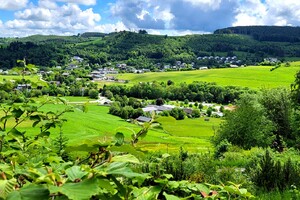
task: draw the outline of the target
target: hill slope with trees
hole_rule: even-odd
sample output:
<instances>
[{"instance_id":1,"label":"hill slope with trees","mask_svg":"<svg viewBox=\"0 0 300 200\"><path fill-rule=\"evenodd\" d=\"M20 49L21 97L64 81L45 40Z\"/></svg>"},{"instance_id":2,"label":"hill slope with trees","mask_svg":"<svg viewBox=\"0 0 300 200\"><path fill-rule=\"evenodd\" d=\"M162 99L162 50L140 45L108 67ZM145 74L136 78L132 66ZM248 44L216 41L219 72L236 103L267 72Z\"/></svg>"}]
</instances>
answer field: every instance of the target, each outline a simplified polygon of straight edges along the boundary
<instances>
[{"instance_id":1,"label":"hill slope with trees","mask_svg":"<svg viewBox=\"0 0 300 200\"><path fill-rule=\"evenodd\" d=\"M222 57L235 56L244 64L248 65L262 62L264 58L273 57L283 60L292 57L300 57L300 32L298 27L270 27L262 26L260 27L237 27L218 30L213 34L179 36L157 35L150 35L143 31L139 31L138 33L125 31L107 34L95 33L85 33L74 36L44 36L38 35L22 38L0 38L0 68L4 69L8 69L17 65L16 61L25 58L30 62L38 66L51 67L59 65L66 65L72 56L79 56L83 58L90 64L99 64L104 66L108 63L116 63L121 62L137 68L146 68L151 69L157 67L157 64L173 65L178 61L185 63L194 63L195 66L219 66L218 62L214 60L202 60L197 58L202 57L217 56Z\"/></svg>"}]
</instances>

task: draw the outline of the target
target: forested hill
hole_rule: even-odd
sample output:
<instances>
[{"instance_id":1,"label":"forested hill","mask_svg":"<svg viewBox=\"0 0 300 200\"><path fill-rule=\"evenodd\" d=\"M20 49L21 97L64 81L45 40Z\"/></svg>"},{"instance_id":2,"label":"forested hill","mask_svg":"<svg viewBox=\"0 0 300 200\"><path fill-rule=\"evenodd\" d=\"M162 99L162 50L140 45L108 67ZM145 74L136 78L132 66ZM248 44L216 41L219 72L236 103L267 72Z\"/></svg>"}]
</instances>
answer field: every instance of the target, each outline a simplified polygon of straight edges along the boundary
<instances>
[{"instance_id":1,"label":"forested hill","mask_svg":"<svg viewBox=\"0 0 300 200\"><path fill-rule=\"evenodd\" d=\"M50 67L59 65L64 66L70 63L71 57L75 56L79 56L91 65L97 64L104 66L108 63L125 63L130 66L138 68L153 68L159 65L173 65L178 61L186 63L193 63L197 66L203 65L213 67L219 63L209 59L205 64L197 57L220 57L235 56L244 63L248 65L263 61L264 58L271 57L275 57L281 59L286 59L290 57L300 57L300 42L299 38L300 34L296 35L300 28L284 27L241 27L236 29L228 28L216 31L215 33L231 33L235 30L240 33L244 30L245 34L214 34L178 36L175 37L166 35L150 35L143 31L138 33L125 31L107 34L97 33L85 33L72 36L49 36L37 35L21 38L0 38L0 68L4 69L8 69L17 65L17 60L26 57L27 61L38 66ZM265 34L266 38L270 34L270 41L264 41L268 39L262 39ZM275 38L281 36L283 42ZM260 40L254 39L260 36ZM259 33L260 35L254 36Z\"/></svg>"},{"instance_id":2,"label":"forested hill","mask_svg":"<svg viewBox=\"0 0 300 200\"><path fill-rule=\"evenodd\" d=\"M265 41L284 42L300 42L300 27L282 26L238 26L236 27L232 27L221 29L216 30L213 34L236 34L249 35L253 37L253 39L261 41Z\"/></svg>"}]
</instances>

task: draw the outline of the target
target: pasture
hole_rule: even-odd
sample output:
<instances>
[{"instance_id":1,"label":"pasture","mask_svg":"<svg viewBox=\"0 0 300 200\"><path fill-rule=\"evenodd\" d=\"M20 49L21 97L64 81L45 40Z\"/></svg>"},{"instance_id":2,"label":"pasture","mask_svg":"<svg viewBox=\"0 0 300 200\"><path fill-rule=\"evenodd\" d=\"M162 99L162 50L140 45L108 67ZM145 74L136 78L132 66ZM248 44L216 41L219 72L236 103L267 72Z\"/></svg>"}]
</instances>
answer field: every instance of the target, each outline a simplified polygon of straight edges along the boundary
<instances>
[{"instance_id":1,"label":"pasture","mask_svg":"<svg viewBox=\"0 0 300 200\"><path fill-rule=\"evenodd\" d=\"M30 80L32 82L42 85L46 85L46 83L40 79L40 77L36 75L28 75L24 77L26 80ZM22 78L22 76L20 75L0 75L0 82L2 82L4 80L21 80Z\"/></svg>"},{"instance_id":2,"label":"pasture","mask_svg":"<svg viewBox=\"0 0 300 200\"><path fill-rule=\"evenodd\" d=\"M204 121L204 118L194 119L187 119L179 121L174 120L172 117L161 117L156 120L162 125L152 127L149 131L146 137L140 140L136 146L146 151L154 151L171 152L178 151L181 146L190 152L203 152L213 148L209 140L214 132L214 128L218 127L220 123L220 119L211 118L209 122ZM84 113L78 110L64 114L64 118L67 119L62 128L63 133L69 140L69 145L79 145L87 141L91 141L108 142L114 139L115 132L120 132L124 133L126 142L130 142L132 132L137 132L142 128L139 125L127 122L121 118L108 114L109 107L90 104L88 107L88 112ZM27 134L32 135L36 135L39 130L31 127L32 123L29 122L22 125L21 131L27 131ZM55 111L61 110L66 106L61 104L48 104L42 109L46 111L50 110ZM51 138L56 138L60 130L57 128L51 130Z\"/></svg>"},{"instance_id":3,"label":"pasture","mask_svg":"<svg viewBox=\"0 0 300 200\"><path fill-rule=\"evenodd\" d=\"M219 85L226 86L230 85L235 86L239 86L253 88L270 88L282 86L285 87L289 87L291 83L295 80L295 75L300 69L300 62L292 62L290 67L286 67L283 65L275 70L271 71L270 72L271 66L253 66L237 68L207 69L209 70L180 71L168 72L155 72L140 74L127 73L125 74L119 74L117 77L118 79L129 80L129 84L133 84L141 82L151 82L155 80L159 82L165 82L171 80L176 83L184 82L188 83L192 83L193 81L214 82Z\"/></svg>"}]
</instances>

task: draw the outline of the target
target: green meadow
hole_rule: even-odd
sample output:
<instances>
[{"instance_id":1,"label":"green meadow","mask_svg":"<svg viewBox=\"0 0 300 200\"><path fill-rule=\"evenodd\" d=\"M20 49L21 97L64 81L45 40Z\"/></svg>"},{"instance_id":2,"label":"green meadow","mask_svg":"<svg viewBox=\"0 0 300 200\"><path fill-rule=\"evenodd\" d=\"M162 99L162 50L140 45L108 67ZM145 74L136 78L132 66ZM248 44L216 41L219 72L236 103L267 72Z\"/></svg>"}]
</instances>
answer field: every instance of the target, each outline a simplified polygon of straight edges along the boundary
<instances>
[{"instance_id":1,"label":"green meadow","mask_svg":"<svg viewBox=\"0 0 300 200\"><path fill-rule=\"evenodd\" d=\"M154 151L171 152L178 151L180 147L182 147L190 152L203 152L213 148L210 142L210 138L214 133L214 129L218 128L220 123L220 119L211 118L210 121L204 121L204 118L192 119L188 119L177 121L171 117L161 117L156 120L161 125L155 124L149 131L146 137L140 140L136 146L146 151ZM69 145L79 145L87 141L99 141L99 143L113 140L116 132L120 132L124 133L126 141L129 142L131 138L131 134L140 130L141 126L126 121L118 117L108 114L109 107L90 104L86 113L75 109L75 112L70 112L65 114L63 118L67 119L62 128L63 133L69 140ZM28 135L33 135L38 134L38 128L31 128L32 123L28 122L21 126L21 130L26 130ZM46 111L50 110L57 111L61 110L66 106L61 104L47 104L43 109ZM60 130L57 128L51 131L51 137L56 138Z\"/></svg>"},{"instance_id":2,"label":"green meadow","mask_svg":"<svg viewBox=\"0 0 300 200\"><path fill-rule=\"evenodd\" d=\"M2 82L4 80L21 80L23 78L22 76L18 75L0 75L0 82ZM25 78L27 80L29 80L33 82L41 85L43 85L47 84L43 81L41 81L39 76L35 75L30 75L28 76L23 77Z\"/></svg>"},{"instance_id":3,"label":"green meadow","mask_svg":"<svg viewBox=\"0 0 300 200\"><path fill-rule=\"evenodd\" d=\"M141 82L151 82L155 80L159 82L171 80L176 83L184 82L188 83L192 83L193 81L214 82L219 85L226 86L231 85L236 86L240 86L252 88L263 88L261 87L269 88L282 86L285 87L289 87L291 83L295 80L295 75L300 69L300 62L292 62L290 67L285 67L284 65L270 72L271 66L253 66L237 68L229 68L215 69L203 70L185 71L163 72L155 72L140 74L127 73L123 74L119 74L117 77L118 79L129 80L129 84L133 84Z\"/></svg>"}]
</instances>

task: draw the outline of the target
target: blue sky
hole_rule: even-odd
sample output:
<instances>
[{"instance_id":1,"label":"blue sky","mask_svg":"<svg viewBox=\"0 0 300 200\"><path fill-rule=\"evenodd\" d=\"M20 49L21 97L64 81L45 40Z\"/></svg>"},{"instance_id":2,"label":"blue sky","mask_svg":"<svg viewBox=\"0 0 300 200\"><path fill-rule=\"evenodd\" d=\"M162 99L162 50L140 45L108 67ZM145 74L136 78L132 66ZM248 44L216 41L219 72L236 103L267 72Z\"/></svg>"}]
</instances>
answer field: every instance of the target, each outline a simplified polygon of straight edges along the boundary
<instances>
[{"instance_id":1,"label":"blue sky","mask_svg":"<svg viewBox=\"0 0 300 200\"><path fill-rule=\"evenodd\" d=\"M145 29L151 34L183 35L197 33L208 33L220 28L242 25L273 25L296 26L300 26L300 1L292 0L0 0L0 37L21 37L36 34L46 34L69 35L92 31L103 32L107 33L115 31L127 30L136 31L140 29Z\"/></svg>"}]
</instances>

